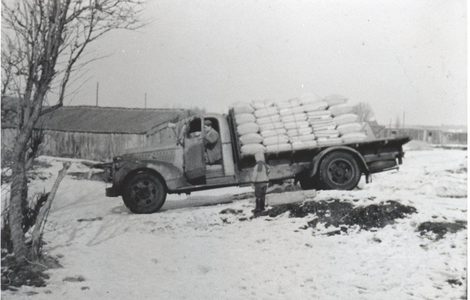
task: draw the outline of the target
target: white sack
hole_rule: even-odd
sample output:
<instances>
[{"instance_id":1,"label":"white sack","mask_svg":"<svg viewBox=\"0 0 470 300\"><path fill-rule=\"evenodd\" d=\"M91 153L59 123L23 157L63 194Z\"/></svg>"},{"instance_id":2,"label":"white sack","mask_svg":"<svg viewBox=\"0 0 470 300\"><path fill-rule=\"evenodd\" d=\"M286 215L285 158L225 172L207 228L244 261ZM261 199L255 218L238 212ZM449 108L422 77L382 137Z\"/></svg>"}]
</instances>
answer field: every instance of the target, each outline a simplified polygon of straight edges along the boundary
<instances>
[{"instance_id":1,"label":"white sack","mask_svg":"<svg viewBox=\"0 0 470 300\"><path fill-rule=\"evenodd\" d=\"M346 115L341 115L337 117L334 118L335 123L339 126L340 125L348 124L357 122L358 118L358 116L354 114L344 114Z\"/></svg>"},{"instance_id":2,"label":"white sack","mask_svg":"<svg viewBox=\"0 0 470 300\"><path fill-rule=\"evenodd\" d=\"M289 130L290 129L302 128L309 127L309 122L307 121L302 121L300 122L295 122L285 123L284 125L285 129Z\"/></svg>"},{"instance_id":3,"label":"white sack","mask_svg":"<svg viewBox=\"0 0 470 300\"><path fill-rule=\"evenodd\" d=\"M340 104L342 105L337 105L333 106L328 109L329 110L333 113L331 114L336 117L336 116L353 113L354 109L354 107L350 105L346 104Z\"/></svg>"},{"instance_id":4,"label":"white sack","mask_svg":"<svg viewBox=\"0 0 470 300\"><path fill-rule=\"evenodd\" d=\"M276 153L286 151L291 151L292 149L292 148L291 144L285 143L287 144L279 144L266 146L266 152L269 153Z\"/></svg>"},{"instance_id":5,"label":"white sack","mask_svg":"<svg viewBox=\"0 0 470 300\"><path fill-rule=\"evenodd\" d=\"M280 129L284 128L284 123L280 122L276 122L274 123L270 123L260 124L259 126L261 131L271 130L276 129Z\"/></svg>"},{"instance_id":6,"label":"white sack","mask_svg":"<svg viewBox=\"0 0 470 300\"><path fill-rule=\"evenodd\" d=\"M322 101L318 102L316 102L305 104L303 106L304 111L309 112L327 110L325 109L329 106L328 105L326 102Z\"/></svg>"},{"instance_id":7,"label":"white sack","mask_svg":"<svg viewBox=\"0 0 470 300\"><path fill-rule=\"evenodd\" d=\"M276 102L276 106L280 109L292 108L292 104L288 101L282 101L277 103Z\"/></svg>"},{"instance_id":8,"label":"white sack","mask_svg":"<svg viewBox=\"0 0 470 300\"><path fill-rule=\"evenodd\" d=\"M287 101L291 104L292 107L296 107L301 105L301 102L299 98L292 98Z\"/></svg>"},{"instance_id":9,"label":"white sack","mask_svg":"<svg viewBox=\"0 0 470 300\"><path fill-rule=\"evenodd\" d=\"M298 113L300 114L297 114L286 116L281 117L281 119L283 123L296 122L303 121L307 120L307 114L303 113Z\"/></svg>"},{"instance_id":10,"label":"white sack","mask_svg":"<svg viewBox=\"0 0 470 300\"><path fill-rule=\"evenodd\" d=\"M298 142L314 141L316 138L317 137L313 134L306 134L308 135L303 135L292 137L290 137L290 141L291 143Z\"/></svg>"},{"instance_id":11,"label":"white sack","mask_svg":"<svg viewBox=\"0 0 470 300\"><path fill-rule=\"evenodd\" d=\"M311 93L305 93L300 96L300 101L302 105L306 105L311 103L320 101L319 97Z\"/></svg>"},{"instance_id":12,"label":"white sack","mask_svg":"<svg viewBox=\"0 0 470 300\"><path fill-rule=\"evenodd\" d=\"M270 99L267 99L263 101L253 101L251 105L256 110L264 108L268 108L273 106L274 104L274 100Z\"/></svg>"},{"instance_id":13,"label":"white sack","mask_svg":"<svg viewBox=\"0 0 470 300\"><path fill-rule=\"evenodd\" d=\"M264 138L259 134L255 133L248 133L250 134L241 135L239 139L242 145L253 144L261 144Z\"/></svg>"},{"instance_id":14,"label":"white sack","mask_svg":"<svg viewBox=\"0 0 470 300\"><path fill-rule=\"evenodd\" d=\"M359 132L363 129L363 125L362 125L359 123L348 123L350 124L346 124L338 126L337 129L340 133L342 135L348 134L350 133Z\"/></svg>"},{"instance_id":15,"label":"white sack","mask_svg":"<svg viewBox=\"0 0 470 300\"><path fill-rule=\"evenodd\" d=\"M340 138L331 138L327 139L322 139L317 140L318 147L319 146L326 146L339 145L343 143L342 139Z\"/></svg>"},{"instance_id":16,"label":"white sack","mask_svg":"<svg viewBox=\"0 0 470 300\"><path fill-rule=\"evenodd\" d=\"M312 128L310 127L302 127L304 128L299 128L291 129L287 130L287 135L292 137L295 136L303 135L312 133Z\"/></svg>"},{"instance_id":17,"label":"white sack","mask_svg":"<svg viewBox=\"0 0 470 300\"><path fill-rule=\"evenodd\" d=\"M297 114L305 112L302 106L296 106L298 107L287 108L281 109L279 112L280 115L283 116L288 116Z\"/></svg>"},{"instance_id":18,"label":"white sack","mask_svg":"<svg viewBox=\"0 0 470 300\"><path fill-rule=\"evenodd\" d=\"M286 129L282 128L278 129L268 130L261 131L261 136L265 138L278 135L282 135L286 134Z\"/></svg>"},{"instance_id":19,"label":"white sack","mask_svg":"<svg viewBox=\"0 0 470 300\"><path fill-rule=\"evenodd\" d=\"M332 115L331 111L327 110L321 110L317 111L307 111L307 116L310 118L322 118L326 117L330 118Z\"/></svg>"},{"instance_id":20,"label":"white sack","mask_svg":"<svg viewBox=\"0 0 470 300\"><path fill-rule=\"evenodd\" d=\"M358 132L354 132L356 133L349 133L342 136L341 139L342 139L344 143L357 143L365 141L367 138L366 134Z\"/></svg>"},{"instance_id":21,"label":"white sack","mask_svg":"<svg viewBox=\"0 0 470 300\"><path fill-rule=\"evenodd\" d=\"M250 144L246 145L243 145L241 148L241 154L244 155L253 155L256 153L260 153L258 152L265 153L266 151L266 149L264 145L260 144Z\"/></svg>"},{"instance_id":22,"label":"white sack","mask_svg":"<svg viewBox=\"0 0 470 300\"><path fill-rule=\"evenodd\" d=\"M313 127L313 131L314 133L321 132L325 131L332 130L336 129L336 125L329 125L325 126L319 126Z\"/></svg>"},{"instance_id":23,"label":"white sack","mask_svg":"<svg viewBox=\"0 0 470 300\"><path fill-rule=\"evenodd\" d=\"M254 114L256 118L262 118L271 116L276 115L278 114L278 110L277 107L268 107L266 108L262 108L255 110Z\"/></svg>"},{"instance_id":24,"label":"white sack","mask_svg":"<svg viewBox=\"0 0 470 300\"><path fill-rule=\"evenodd\" d=\"M277 136L273 136L265 138L264 137L263 144L266 146L277 144L282 144L287 143L289 142L289 138L285 135L275 135Z\"/></svg>"},{"instance_id":25,"label":"white sack","mask_svg":"<svg viewBox=\"0 0 470 300\"><path fill-rule=\"evenodd\" d=\"M307 147L307 148L311 148L319 146L318 145L317 141L307 141L303 142Z\"/></svg>"},{"instance_id":26,"label":"white sack","mask_svg":"<svg viewBox=\"0 0 470 300\"><path fill-rule=\"evenodd\" d=\"M239 125L247 123L254 123L256 119L254 115L250 113L242 113L240 114L236 114L235 117L235 121L237 125Z\"/></svg>"},{"instance_id":27,"label":"white sack","mask_svg":"<svg viewBox=\"0 0 470 300\"><path fill-rule=\"evenodd\" d=\"M237 126L237 131L240 136L251 133L257 133L259 130L259 125L255 123L246 123Z\"/></svg>"},{"instance_id":28,"label":"white sack","mask_svg":"<svg viewBox=\"0 0 470 300\"><path fill-rule=\"evenodd\" d=\"M327 106L332 106L346 103L348 99L345 97L340 95L334 94L333 94L324 98L323 101L324 101L329 105Z\"/></svg>"},{"instance_id":29,"label":"white sack","mask_svg":"<svg viewBox=\"0 0 470 300\"><path fill-rule=\"evenodd\" d=\"M261 118L257 118L256 121L259 125L269 123L281 122L281 118L279 114L274 114L276 115L273 115Z\"/></svg>"},{"instance_id":30,"label":"white sack","mask_svg":"<svg viewBox=\"0 0 470 300\"><path fill-rule=\"evenodd\" d=\"M318 140L319 140L323 138L332 138L337 137L339 136L339 132L336 130L325 130L323 131L315 132L315 136L316 135Z\"/></svg>"},{"instance_id":31,"label":"white sack","mask_svg":"<svg viewBox=\"0 0 470 300\"><path fill-rule=\"evenodd\" d=\"M309 123L313 126L319 126L332 125L336 125L335 120L332 118L328 118L330 119L309 119Z\"/></svg>"}]
</instances>

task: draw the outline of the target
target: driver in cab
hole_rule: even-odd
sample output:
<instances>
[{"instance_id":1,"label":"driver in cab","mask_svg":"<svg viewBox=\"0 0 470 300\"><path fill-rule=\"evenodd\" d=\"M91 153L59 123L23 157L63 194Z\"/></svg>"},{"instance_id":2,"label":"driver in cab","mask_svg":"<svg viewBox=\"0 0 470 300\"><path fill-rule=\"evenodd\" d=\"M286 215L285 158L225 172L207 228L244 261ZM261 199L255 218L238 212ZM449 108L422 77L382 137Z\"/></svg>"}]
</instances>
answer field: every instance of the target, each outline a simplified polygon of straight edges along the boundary
<instances>
[{"instance_id":1,"label":"driver in cab","mask_svg":"<svg viewBox=\"0 0 470 300\"><path fill-rule=\"evenodd\" d=\"M213 129L211 120L204 120L204 140L205 156L205 160L209 165L221 163L222 158L221 149L221 144L219 134L216 130Z\"/></svg>"}]
</instances>

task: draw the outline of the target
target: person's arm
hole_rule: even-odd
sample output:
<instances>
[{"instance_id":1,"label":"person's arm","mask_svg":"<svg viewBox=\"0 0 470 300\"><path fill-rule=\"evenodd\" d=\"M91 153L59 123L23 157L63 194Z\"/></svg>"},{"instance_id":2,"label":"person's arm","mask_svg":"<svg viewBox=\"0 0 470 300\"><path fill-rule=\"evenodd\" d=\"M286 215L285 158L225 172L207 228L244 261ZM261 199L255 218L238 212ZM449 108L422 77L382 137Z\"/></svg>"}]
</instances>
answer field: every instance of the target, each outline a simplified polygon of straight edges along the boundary
<instances>
[{"instance_id":1,"label":"person's arm","mask_svg":"<svg viewBox=\"0 0 470 300\"><path fill-rule=\"evenodd\" d=\"M258 166L256 165L253 170L251 176L251 181L252 183L256 183L256 182L258 175L257 168Z\"/></svg>"},{"instance_id":2,"label":"person's arm","mask_svg":"<svg viewBox=\"0 0 470 300\"><path fill-rule=\"evenodd\" d=\"M207 143L212 144L216 143L219 137L219 136L215 130L211 130L208 134L205 135L205 139L207 140Z\"/></svg>"}]
</instances>

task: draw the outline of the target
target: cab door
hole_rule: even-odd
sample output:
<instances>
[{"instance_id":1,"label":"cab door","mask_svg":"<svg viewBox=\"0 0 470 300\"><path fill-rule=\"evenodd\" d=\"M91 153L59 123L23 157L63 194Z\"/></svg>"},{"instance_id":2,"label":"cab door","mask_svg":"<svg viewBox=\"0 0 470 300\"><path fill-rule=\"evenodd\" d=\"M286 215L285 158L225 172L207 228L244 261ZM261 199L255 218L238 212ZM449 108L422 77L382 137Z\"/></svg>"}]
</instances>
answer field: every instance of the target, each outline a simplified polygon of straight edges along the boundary
<instances>
[{"instance_id":1,"label":"cab door","mask_svg":"<svg viewBox=\"0 0 470 300\"><path fill-rule=\"evenodd\" d=\"M206 170L206 166L204 154L204 135L202 123L203 119L198 117L190 121L189 120L187 131L185 135L184 150L184 169L187 180L192 183L201 183L205 182Z\"/></svg>"}]
</instances>

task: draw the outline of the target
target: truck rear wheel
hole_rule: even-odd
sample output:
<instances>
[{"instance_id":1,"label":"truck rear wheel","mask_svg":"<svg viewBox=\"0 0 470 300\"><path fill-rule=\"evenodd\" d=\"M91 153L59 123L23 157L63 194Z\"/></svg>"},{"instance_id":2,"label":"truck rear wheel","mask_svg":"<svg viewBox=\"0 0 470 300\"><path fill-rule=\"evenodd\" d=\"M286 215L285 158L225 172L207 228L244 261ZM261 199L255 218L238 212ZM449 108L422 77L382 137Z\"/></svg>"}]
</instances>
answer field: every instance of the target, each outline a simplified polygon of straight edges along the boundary
<instances>
[{"instance_id":1,"label":"truck rear wheel","mask_svg":"<svg viewBox=\"0 0 470 300\"><path fill-rule=\"evenodd\" d=\"M157 212L163 205L166 199L166 188L161 179L154 175L148 172L141 172L134 175L126 181L122 195L125 204L133 213L142 214L147 214Z\"/></svg>"},{"instance_id":2,"label":"truck rear wheel","mask_svg":"<svg viewBox=\"0 0 470 300\"><path fill-rule=\"evenodd\" d=\"M361 175L361 171L355 158L350 153L339 151L328 154L321 162L319 172L319 180L323 189L346 190L351 190L355 188L359 182Z\"/></svg>"}]
</instances>

